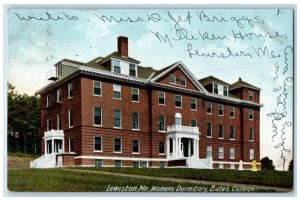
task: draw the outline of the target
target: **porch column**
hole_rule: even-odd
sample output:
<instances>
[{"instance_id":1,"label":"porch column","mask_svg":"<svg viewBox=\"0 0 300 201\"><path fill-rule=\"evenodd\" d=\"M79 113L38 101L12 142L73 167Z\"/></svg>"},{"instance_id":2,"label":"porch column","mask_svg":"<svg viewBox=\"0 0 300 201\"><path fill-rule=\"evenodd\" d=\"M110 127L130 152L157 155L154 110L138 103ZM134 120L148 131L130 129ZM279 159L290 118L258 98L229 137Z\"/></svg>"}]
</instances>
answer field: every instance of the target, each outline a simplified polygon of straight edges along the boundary
<instances>
[{"instance_id":1,"label":"porch column","mask_svg":"<svg viewBox=\"0 0 300 201\"><path fill-rule=\"evenodd\" d=\"M196 150L197 152L196 148L197 149L196 143L197 145L196 140L197 139L193 139L194 149L193 157L196 158L197 158Z\"/></svg>"},{"instance_id":2,"label":"porch column","mask_svg":"<svg viewBox=\"0 0 300 201\"><path fill-rule=\"evenodd\" d=\"M191 140L193 139L189 139L188 144L188 157L192 156L191 155Z\"/></svg>"},{"instance_id":3,"label":"porch column","mask_svg":"<svg viewBox=\"0 0 300 201\"><path fill-rule=\"evenodd\" d=\"M173 158L176 158L176 152L175 154L176 146L176 141L175 143L176 138L174 136L172 139L173 147L172 154Z\"/></svg>"},{"instance_id":4,"label":"porch column","mask_svg":"<svg viewBox=\"0 0 300 201\"><path fill-rule=\"evenodd\" d=\"M62 151L64 154L65 150L64 139L62 139Z\"/></svg>"},{"instance_id":5,"label":"porch column","mask_svg":"<svg viewBox=\"0 0 300 201\"><path fill-rule=\"evenodd\" d=\"M169 143L170 141L168 137L166 137L166 150L167 148L166 153L166 159L170 158L169 157Z\"/></svg>"},{"instance_id":6,"label":"porch column","mask_svg":"<svg viewBox=\"0 0 300 201\"><path fill-rule=\"evenodd\" d=\"M52 137L52 154L54 154L54 139Z\"/></svg>"},{"instance_id":7,"label":"porch column","mask_svg":"<svg viewBox=\"0 0 300 201\"><path fill-rule=\"evenodd\" d=\"M48 141L44 140L44 149L45 147L44 152L45 155L48 154L47 149L47 142Z\"/></svg>"},{"instance_id":8,"label":"porch column","mask_svg":"<svg viewBox=\"0 0 300 201\"><path fill-rule=\"evenodd\" d=\"M199 156L199 140L196 140L196 157L198 160Z\"/></svg>"},{"instance_id":9,"label":"porch column","mask_svg":"<svg viewBox=\"0 0 300 201\"><path fill-rule=\"evenodd\" d=\"M178 138L179 148L179 155L178 153L179 157L181 157L181 151L182 153L181 148L181 138Z\"/></svg>"}]
</instances>

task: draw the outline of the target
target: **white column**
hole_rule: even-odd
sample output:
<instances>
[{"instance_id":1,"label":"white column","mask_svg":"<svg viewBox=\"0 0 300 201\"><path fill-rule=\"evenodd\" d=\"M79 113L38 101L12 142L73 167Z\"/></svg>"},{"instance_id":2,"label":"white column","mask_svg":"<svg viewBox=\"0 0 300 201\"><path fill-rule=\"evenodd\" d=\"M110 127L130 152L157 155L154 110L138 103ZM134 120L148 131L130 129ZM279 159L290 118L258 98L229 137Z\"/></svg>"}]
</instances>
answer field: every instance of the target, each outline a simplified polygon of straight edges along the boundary
<instances>
[{"instance_id":1,"label":"white column","mask_svg":"<svg viewBox=\"0 0 300 201\"><path fill-rule=\"evenodd\" d=\"M54 154L54 139L52 139L52 154Z\"/></svg>"},{"instance_id":2,"label":"white column","mask_svg":"<svg viewBox=\"0 0 300 201\"><path fill-rule=\"evenodd\" d=\"M64 140L64 138L62 141L62 151L64 154L65 150Z\"/></svg>"},{"instance_id":3,"label":"white column","mask_svg":"<svg viewBox=\"0 0 300 201\"><path fill-rule=\"evenodd\" d=\"M46 156L47 152L47 142L48 141L44 140L44 146L45 148L44 153Z\"/></svg>"},{"instance_id":4,"label":"white column","mask_svg":"<svg viewBox=\"0 0 300 201\"><path fill-rule=\"evenodd\" d=\"M181 138L178 139L179 147L179 157L183 156L182 155L181 144Z\"/></svg>"},{"instance_id":5,"label":"white column","mask_svg":"<svg viewBox=\"0 0 300 201\"><path fill-rule=\"evenodd\" d=\"M166 153L166 159L170 158L169 157L169 143L170 141L168 137L166 137L166 150L167 148Z\"/></svg>"},{"instance_id":6,"label":"white column","mask_svg":"<svg viewBox=\"0 0 300 201\"><path fill-rule=\"evenodd\" d=\"M196 147L197 149L196 144L196 139L193 139L194 148L194 152L193 155L194 153L194 158L197 158L197 155L196 150L197 152Z\"/></svg>"},{"instance_id":7,"label":"white column","mask_svg":"<svg viewBox=\"0 0 300 201\"><path fill-rule=\"evenodd\" d=\"M188 144L188 157L192 156L191 155L191 139L189 139Z\"/></svg>"},{"instance_id":8,"label":"white column","mask_svg":"<svg viewBox=\"0 0 300 201\"><path fill-rule=\"evenodd\" d=\"M199 154L198 149L199 149L198 144L199 146L198 141L196 138L195 143L195 150L196 158L198 159L199 158Z\"/></svg>"},{"instance_id":9,"label":"white column","mask_svg":"<svg viewBox=\"0 0 300 201\"><path fill-rule=\"evenodd\" d=\"M176 138L175 137L171 138L174 140L172 140L173 146L172 155L174 159L176 156L176 152L175 154L176 148L176 140L175 142Z\"/></svg>"}]
</instances>

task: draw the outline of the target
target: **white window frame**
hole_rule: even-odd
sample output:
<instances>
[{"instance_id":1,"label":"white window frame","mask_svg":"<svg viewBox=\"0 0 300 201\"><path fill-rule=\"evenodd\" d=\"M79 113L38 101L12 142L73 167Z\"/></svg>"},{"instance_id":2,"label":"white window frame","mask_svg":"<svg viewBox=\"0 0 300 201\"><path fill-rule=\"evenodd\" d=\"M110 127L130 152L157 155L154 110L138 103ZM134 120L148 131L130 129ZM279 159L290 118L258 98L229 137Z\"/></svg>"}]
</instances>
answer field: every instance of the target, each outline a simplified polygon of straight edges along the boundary
<instances>
[{"instance_id":1,"label":"white window frame","mask_svg":"<svg viewBox=\"0 0 300 201\"><path fill-rule=\"evenodd\" d=\"M175 108L182 108L182 104L183 106L182 101L182 95L176 95L175 93L174 98L174 104ZM176 96L179 96L180 97L180 101L181 105L180 107L176 106Z\"/></svg>"},{"instance_id":2,"label":"white window frame","mask_svg":"<svg viewBox=\"0 0 300 201\"><path fill-rule=\"evenodd\" d=\"M193 110L192 107L190 108L192 109L191 110L196 111L197 111L197 98L193 98L193 96L190 101L191 101L190 104L190 106L192 106L192 101L192 100L195 100L195 104L196 108L194 109Z\"/></svg>"},{"instance_id":3,"label":"white window frame","mask_svg":"<svg viewBox=\"0 0 300 201\"><path fill-rule=\"evenodd\" d=\"M158 92L158 105L163 105L164 107L166 102L165 99L165 92L159 91ZM159 94L162 93L163 94L164 104L159 103Z\"/></svg>"},{"instance_id":4,"label":"white window frame","mask_svg":"<svg viewBox=\"0 0 300 201\"><path fill-rule=\"evenodd\" d=\"M172 73L169 77L169 83L172 84L176 84L176 76L173 74ZM171 75L173 77L175 82L171 82Z\"/></svg>"},{"instance_id":5,"label":"white window frame","mask_svg":"<svg viewBox=\"0 0 300 201\"><path fill-rule=\"evenodd\" d=\"M228 86L223 85L223 94L224 96L229 96ZM225 92L226 91L227 93L227 95L225 95L224 91ZM225 90L225 89L226 89L226 90Z\"/></svg>"},{"instance_id":6,"label":"white window frame","mask_svg":"<svg viewBox=\"0 0 300 201\"><path fill-rule=\"evenodd\" d=\"M218 139L224 139L224 124L219 124L218 125ZM220 137L220 125L222 126L222 137Z\"/></svg>"},{"instance_id":7,"label":"white window frame","mask_svg":"<svg viewBox=\"0 0 300 201\"><path fill-rule=\"evenodd\" d=\"M47 95L46 98L46 107L50 107L51 105L51 95Z\"/></svg>"},{"instance_id":8,"label":"white window frame","mask_svg":"<svg viewBox=\"0 0 300 201\"><path fill-rule=\"evenodd\" d=\"M62 102L62 98L61 89L58 89L56 95L56 100L59 104L60 103ZM60 101L59 99L60 96Z\"/></svg>"},{"instance_id":9,"label":"white window frame","mask_svg":"<svg viewBox=\"0 0 300 201\"><path fill-rule=\"evenodd\" d=\"M165 141L160 141L158 143L158 151L159 155L166 155L166 145ZM165 143L164 144L164 153L160 153L160 147L159 146L161 142Z\"/></svg>"},{"instance_id":10,"label":"white window frame","mask_svg":"<svg viewBox=\"0 0 300 201\"><path fill-rule=\"evenodd\" d=\"M119 62L119 66L118 66L120 69L120 75L122 72L121 65L121 61L116 59L113 59L112 62L112 72L116 73L115 70L115 62Z\"/></svg>"},{"instance_id":11,"label":"white window frame","mask_svg":"<svg viewBox=\"0 0 300 201\"><path fill-rule=\"evenodd\" d=\"M230 159L235 159L235 149L234 148L230 148Z\"/></svg>"},{"instance_id":12,"label":"white window frame","mask_svg":"<svg viewBox=\"0 0 300 201\"><path fill-rule=\"evenodd\" d=\"M222 104L218 104L218 116L224 116L224 105ZM222 114L220 114L220 105L221 107Z\"/></svg>"},{"instance_id":13,"label":"white window frame","mask_svg":"<svg viewBox=\"0 0 300 201\"><path fill-rule=\"evenodd\" d=\"M130 70L131 66L134 66L135 76L133 77L137 77L137 65L132 63L127 64L129 65L129 70L128 74L129 76L133 76L134 75L130 75L130 72L131 68Z\"/></svg>"},{"instance_id":14,"label":"white window frame","mask_svg":"<svg viewBox=\"0 0 300 201\"><path fill-rule=\"evenodd\" d=\"M51 130L50 126L51 122L50 124L51 118L52 117L48 117L46 120L46 128L47 126L46 130L49 131Z\"/></svg>"},{"instance_id":15,"label":"white window frame","mask_svg":"<svg viewBox=\"0 0 300 201\"><path fill-rule=\"evenodd\" d=\"M249 141L252 142L254 141L254 129L255 128L251 127L249 129ZM252 139L250 138L251 134L251 129L252 131Z\"/></svg>"},{"instance_id":16,"label":"white window frame","mask_svg":"<svg viewBox=\"0 0 300 201\"><path fill-rule=\"evenodd\" d=\"M218 152L218 158L220 159L224 159L224 148L223 147L219 147Z\"/></svg>"},{"instance_id":17,"label":"white window frame","mask_svg":"<svg viewBox=\"0 0 300 201\"><path fill-rule=\"evenodd\" d=\"M218 89L218 84L213 82L213 94L219 94L219 89L218 91L219 87ZM216 90L217 88L217 93L215 93L215 88ZM215 85L217 85L216 88L215 87Z\"/></svg>"},{"instance_id":18,"label":"white window frame","mask_svg":"<svg viewBox=\"0 0 300 201\"><path fill-rule=\"evenodd\" d=\"M113 84L113 99L117 100L121 100L122 98L122 90L121 87L122 89L121 85L115 84ZM120 98L116 98L114 97L114 93L115 91L118 92L120 92ZM117 90L114 89L116 89L119 88L119 91Z\"/></svg>"},{"instance_id":19,"label":"white window frame","mask_svg":"<svg viewBox=\"0 0 300 201\"><path fill-rule=\"evenodd\" d=\"M102 82L101 81L93 80L93 96L102 97ZM95 82L98 82L99 83L100 93L99 95L94 93L95 86Z\"/></svg>"},{"instance_id":20,"label":"white window frame","mask_svg":"<svg viewBox=\"0 0 300 201\"><path fill-rule=\"evenodd\" d=\"M94 106L93 109L93 125L96 127L101 127L102 125L102 118L103 120L102 116L103 118L102 112L102 108L100 107ZM101 120L100 124L95 124L95 108L99 108L100 110L100 114Z\"/></svg>"},{"instance_id":21,"label":"white window frame","mask_svg":"<svg viewBox=\"0 0 300 201\"><path fill-rule=\"evenodd\" d=\"M131 125L134 125L133 124L133 113L137 113L138 119L138 128L133 128L133 126L132 126L132 130L137 131L141 130L140 129L139 122L140 124L139 117L139 113L137 112L132 112L132 120Z\"/></svg>"},{"instance_id":22,"label":"white window frame","mask_svg":"<svg viewBox=\"0 0 300 201\"><path fill-rule=\"evenodd\" d=\"M120 109L114 109L113 112L113 128L118 129L122 129L122 113ZM114 122L114 112L115 110L120 112L120 127L115 127Z\"/></svg>"},{"instance_id":23,"label":"white window frame","mask_svg":"<svg viewBox=\"0 0 300 201\"><path fill-rule=\"evenodd\" d=\"M254 113L253 109L248 109L248 118L249 120L253 120L254 118ZM252 118L250 118L250 117L250 112L252 116Z\"/></svg>"},{"instance_id":24,"label":"white window frame","mask_svg":"<svg viewBox=\"0 0 300 201\"><path fill-rule=\"evenodd\" d=\"M249 159L252 160L254 159L254 149L250 149L249 154Z\"/></svg>"},{"instance_id":25,"label":"white window frame","mask_svg":"<svg viewBox=\"0 0 300 201\"><path fill-rule=\"evenodd\" d=\"M73 128L74 126L74 112L75 111L69 109L68 112L68 124L69 128ZM72 116L73 122L72 123L73 125L70 125L71 121L70 122L71 116L70 117L71 110L72 112Z\"/></svg>"},{"instance_id":26,"label":"white window frame","mask_svg":"<svg viewBox=\"0 0 300 201\"><path fill-rule=\"evenodd\" d=\"M140 155L140 140L133 139L132 142L132 154L138 155L139 153ZM138 152L133 152L133 141L138 141Z\"/></svg>"},{"instance_id":27,"label":"white window frame","mask_svg":"<svg viewBox=\"0 0 300 201\"><path fill-rule=\"evenodd\" d=\"M234 164L230 164L230 169L234 170L235 169L235 165Z\"/></svg>"},{"instance_id":28,"label":"white window frame","mask_svg":"<svg viewBox=\"0 0 300 201\"><path fill-rule=\"evenodd\" d=\"M229 136L230 140L235 140L235 126L234 125L230 125L229 130L230 128ZM231 134L230 136L231 132L231 127L233 127L233 138L231 138Z\"/></svg>"},{"instance_id":29,"label":"white window frame","mask_svg":"<svg viewBox=\"0 0 300 201\"><path fill-rule=\"evenodd\" d=\"M74 138L73 138L69 138L69 147L68 145L69 149L69 153L74 153L72 150L72 152L70 151L71 149L71 139L73 140L73 149L74 147Z\"/></svg>"},{"instance_id":30,"label":"white window frame","mask_svg":"<svg viewBox=\"0 0 300 201\"><path fill-rule=\"evenodd\" d=\"M212 157L212 146L207 146L206 158L207 157L208 159L208 157ZM209 155L210 152L210 156Z\"/></svg>"},{"instance_id":31,"label":"white window frame","mask_svg":"<svg viewBox=\"0 0 300 201\"><path fill-rule=\"evenodd\" d=\"M68 99L70 99L74 96L73 83L71 82L69 83L68 84ZM71 88L72 90L72 96L70 95L71 93Z\"/></svg>"},{"instance_id":32,"label":"white window frame","mask_svg":"<svg viewBox=\"0 0 300 201\"><path fill-rule=\"evenodd\" d=\"M122 153L122 139L120 138L113 138L113 153ZM120 151L115 151L115 139L120 139Z\"/></svg>"},{"instance_id":33,"label":"white window frame","mask_svg":"<svg viewBox=\"0 0 300 201\"><path fill-rule=\"evenodd\" d=\"M224 169L224 164L222 163L219 164L219 169Z\"/></svg>"},{"instance_id":34,"label":"white window frame","mask_svg":"<svg viewBox=\"0 0 300 201\"><path fill-rule=\"evenodd\" d=\"M184 76L180 76L180 86L185 87L186 87L186 78ZM181 81L184 80L184 85L181 84Z\"/></svg>"},{"instance_id":35,"label":"white window frame","mask_svg":"<svg viewBox=\"0 0 300 201\"><path fill-rule=\"evenodd\" d=\"M206 134L207 138L212 138L213 137L213 133L212 128L213 130L212 122L208 122L206 124ZM210 123L211 136L208 136L207 134L207 130L208 126L207 128L208 123Z\"/></svg>"},{"instance_id":36,"label":"white window frame","mask_svg":"<svg viewBox=\"0 0 300 201\"><path fill-rule=\"evenodd\" d=\"M102 136L94 136L94 144L93 142L94 148L94 152L103 152L103 145L102 140ZM100 138L101 147L100 145L100 150L95 150L95 145L96 141L95 138L98 137Z\"/></svg>"},{"instance_id":37,"label":"white window frame","mask_svg":"<svg viewBox=\"0 0 300 201\"><path fill-rule=\"evenodd\" d=\"M166 119L165 115L158 115L158 133L159 132L165 133L166 131L166 124L165 126ZM160 118L159 117L162 116L164 117L164 130L160 130L160 124L159 126L160 122Z\"/></svg>"},{"instance_id":38,"label":"white window frame","mask_svg":"<svg viewBox=\"0 0 300 201\"><path fill-rule=\"evenodd\" d=\"M235 107L234 106L230 106L229 109L229 117L231 118L235 118ZM233 111L233 116L231 116L231 108Z\"/></svg>"},{"instance_id":39,"label":"white window frame","mask_svg":"<svg viewBox=\"0 0 300 201\"><path fill-rule=\"evenodd\" d=\"M206 102L206 112L207 114L212 114L212 103L210 102ZM208 107L209 109L208 105L210 105L210 113L208 111Z\"/></svg>"},{"instance_id":40,"label":"white window frame","mask_svg":"<svg viewBox=\"0 0 300 201\"><path fill-rule=\"evenodd\" d=\"M57 113L57 130L61 130L62 129L59 125L59 120L61 120L61 114L60 112L58 115ZM60 118L59 119L59 117L60 117ZM62 122L63 121L61 121L61 122Z\"/></svg>"},{"instance_id":41,"label":"white window frame","mask_svg":"<svg viewBox=\"0 0 300 201\"><path fill-rule=\"evenodd\" d=\"M140 98L139 95L139 88L136 88L132 87L131 90L131 101L134 102L139 103ZM138 90L137 91L138 100L137 101L133 100L132 99L134 89Z\"/></svg>"}]
</instances>

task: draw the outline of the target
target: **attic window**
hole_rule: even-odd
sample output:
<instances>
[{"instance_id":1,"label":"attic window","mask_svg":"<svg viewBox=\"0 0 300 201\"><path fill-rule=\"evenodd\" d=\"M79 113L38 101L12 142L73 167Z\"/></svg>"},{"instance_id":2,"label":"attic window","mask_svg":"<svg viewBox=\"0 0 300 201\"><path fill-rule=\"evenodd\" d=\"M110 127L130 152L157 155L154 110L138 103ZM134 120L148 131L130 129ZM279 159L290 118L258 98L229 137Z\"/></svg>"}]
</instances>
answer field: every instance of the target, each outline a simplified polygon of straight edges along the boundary
<instances>
[{"instance_id":1,"label":"attic window","mask_svg":"<svg viewBox=\"0 0 300 201\"><path fill-rule=\"evenodd\" d=\"M224 96L228 96L228 86L223 86L223 94Z\"/></svg>"},{"instance_id":2,"label":"attic window","mask_svg":"<svg viewBox=\"0 0 300 201\"><path fill-rule=\"evenodd\" d=\"M186 80L182 75L180 78L180 85L182 86L186 86Z\"/></svg>"},{"instance_id":3,"label":"attic window","mask_svg":"<svg viewBox=\"0 0 300 201\"><path fill-rule=\"evenodd\" d=\"M120 61L116 60L113 60L114 72L117 73L121 73Z\"/></svg>"},{"instance_id":4,"label":"attic window","mask_svg":"<svg viewBox=\"0 0 300 201\"><path fill-rule=\"evenodd\" d=\"M132 76L136 76L136 72L135 65L134 64L130 64L129 67L129 74Z\"/></svg>"},{"instance_id":5,"label":"attic window","mask_svg":"<svg viewBox=\"0 0 300 201\"><path fill-rule=\"evenodd\" d=\"M218 94L218 84L214 83L213 86L213 88L214 94Z\"/></svg>"},{"instance_id":6,"label":"attic window","mask_svg":"<svg viewBox=\"0 0 300 201\"><path fill-rule=\"evenodd\" d=\"M171 80L169 80L171 84L176 84L176 79L174 75L172 73L169 78Z\"/></svg>"}]
</instances>

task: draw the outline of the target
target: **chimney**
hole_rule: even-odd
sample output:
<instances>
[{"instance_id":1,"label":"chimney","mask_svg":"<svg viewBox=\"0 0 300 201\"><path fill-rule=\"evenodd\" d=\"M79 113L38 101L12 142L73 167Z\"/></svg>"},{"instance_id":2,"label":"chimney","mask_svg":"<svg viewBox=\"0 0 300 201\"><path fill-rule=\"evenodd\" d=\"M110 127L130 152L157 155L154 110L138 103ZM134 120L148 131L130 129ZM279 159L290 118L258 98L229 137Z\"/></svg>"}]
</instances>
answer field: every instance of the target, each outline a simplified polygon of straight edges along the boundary
<instances>
[{"instance_id":1,"label":"chimney","mask_svg":"<svg viewBox=\"0 0 300 201\"><path fill-rule=\"evenodd\" d=\"M242 78L239 77L239 81L242 81Z\"/></svg>"},{"instance_id":2,"label":"chimney","mask_svg":"<svg viewBox=\"0 0 300 201\"><path fill-rule=\"evenodd\" d=\"M118 52L120 56L124 57L128 57L128 38L123 36L119 36L118 39Z\"/></svg>"}]
</instances>

